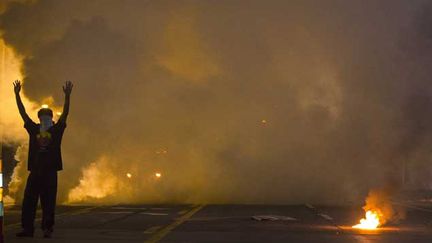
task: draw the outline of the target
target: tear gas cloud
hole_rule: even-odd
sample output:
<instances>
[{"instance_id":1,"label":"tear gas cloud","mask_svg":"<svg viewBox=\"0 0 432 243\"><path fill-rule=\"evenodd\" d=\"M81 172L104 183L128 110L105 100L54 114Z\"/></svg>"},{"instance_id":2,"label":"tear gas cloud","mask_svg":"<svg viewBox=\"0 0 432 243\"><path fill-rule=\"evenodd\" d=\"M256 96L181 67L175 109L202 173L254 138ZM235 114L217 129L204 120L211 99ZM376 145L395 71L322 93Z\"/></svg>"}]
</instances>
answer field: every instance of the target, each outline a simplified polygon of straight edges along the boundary
<instances>
[{"instance_id":1,"label":"tear gas cloud","mask_svg":"<svg viewBox=\"0 0 432 243\"><path fill-rule=\"evenodd\" d=\"M31 1L6 1L1 4L0 26L1 36L18 63L19 69L1 79L1 124L8 140L25 146L26 136L13 99L12 80L22 76L27 105L47 103L60 108L63 104L62 83L69 79L75 83L67 129L63 141L64 170L60 177L59 197L62 202L175 202L248 203L295 203L310 202L331 203L362 202L369 189L391 182L400 187L402 175L406 173L404 186L427 188L431 186L430 148L432 144L432 95L430 86L432 47L431 17L432 6L425 1L345 1L339 0L317 1L160 1L117 0L73 1L35 0Z\"/></svg>"}]
</instances>

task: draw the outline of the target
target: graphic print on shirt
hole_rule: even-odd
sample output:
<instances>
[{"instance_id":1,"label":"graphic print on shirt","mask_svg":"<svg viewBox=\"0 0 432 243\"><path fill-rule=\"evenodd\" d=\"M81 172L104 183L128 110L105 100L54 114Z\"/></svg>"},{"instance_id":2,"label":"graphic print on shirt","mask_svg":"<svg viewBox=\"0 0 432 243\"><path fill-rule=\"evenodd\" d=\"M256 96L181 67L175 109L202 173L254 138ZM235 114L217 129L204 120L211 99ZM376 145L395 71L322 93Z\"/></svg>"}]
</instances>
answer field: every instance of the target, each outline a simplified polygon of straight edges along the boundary
<instances>
[{"instance_id":1,"label":"graphic print on shirt","mask_svg":"<svg viewBox=\"0 0 432 243\"><path fill-rule=\"evenodd\" d=\"M41 131L38 135L37 133L37 140L39 147L39 152L44 152L48 151L48 146L50 145L52 138L52 137L51 133L50 133L46 131L42 132Z\"/></svg>"}]
</instances>

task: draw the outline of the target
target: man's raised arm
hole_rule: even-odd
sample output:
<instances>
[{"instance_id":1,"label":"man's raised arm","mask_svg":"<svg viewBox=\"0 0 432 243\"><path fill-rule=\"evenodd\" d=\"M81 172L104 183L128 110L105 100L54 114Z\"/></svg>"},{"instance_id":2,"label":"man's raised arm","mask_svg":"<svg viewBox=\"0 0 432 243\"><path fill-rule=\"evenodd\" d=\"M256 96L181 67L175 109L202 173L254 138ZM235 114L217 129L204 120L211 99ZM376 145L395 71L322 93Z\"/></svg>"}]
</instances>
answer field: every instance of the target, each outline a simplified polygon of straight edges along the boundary
<instances>
[{"instance_id":1,"label":"man's raised arm","mask_svg":"<svg viewBox=\"0 0 432 243\"><path fill-rule=\"evenodd\" d=\"M59 119L59 122L66 123L66 121L69 111L70 100L70 96L72 91L73 85L71 81L66 81L65 85L63 86L63 90L65 95L65 99L63 111Z\"/></svg>"},{"instance_id":2,"label":"man's raised arm","mask_svg":"<svg viewBox=\"0 0 432 243\"><path fill-rule=\"evenodd\" d=\"M15 80L13 84L14 86L14 90L16 98L16 100L19 111L20 114L25 123L26 123L32 120L30 118L28 115L25 110L25 108L23 104L20 95L21 87L21 83L19 80Z\"/></svg>"}]
</instances>

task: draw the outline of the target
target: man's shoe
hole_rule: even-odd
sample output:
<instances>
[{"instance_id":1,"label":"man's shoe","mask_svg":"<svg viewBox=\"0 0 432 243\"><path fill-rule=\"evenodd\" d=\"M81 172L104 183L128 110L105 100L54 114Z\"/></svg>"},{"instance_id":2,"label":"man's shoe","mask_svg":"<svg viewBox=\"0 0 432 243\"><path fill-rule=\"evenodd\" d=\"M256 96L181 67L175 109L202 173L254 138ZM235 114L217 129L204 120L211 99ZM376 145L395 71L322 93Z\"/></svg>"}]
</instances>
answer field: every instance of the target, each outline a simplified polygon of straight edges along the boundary
<instances>
[{"instance_id":1,"label":"man's shoe","mask_svg":"<svg viewBox=\"0 0 432 243\"><path fill-rule=\"evenodd\" d=\"M44 232L43 237L46 238L51 238L52 236L52 234L53 230L51 229L45 229Z\"/></svg>"},{"instance_id":2,"label":"man's shoe","mask_svg":"<svg viewBox=\"0 0 432 243\"><path fill-rule=\"evenodd\" d=\"M33 237L33 232L31 232L23 230L23 231L16 233L16 237Z\"/></svg>"}]
</instances>

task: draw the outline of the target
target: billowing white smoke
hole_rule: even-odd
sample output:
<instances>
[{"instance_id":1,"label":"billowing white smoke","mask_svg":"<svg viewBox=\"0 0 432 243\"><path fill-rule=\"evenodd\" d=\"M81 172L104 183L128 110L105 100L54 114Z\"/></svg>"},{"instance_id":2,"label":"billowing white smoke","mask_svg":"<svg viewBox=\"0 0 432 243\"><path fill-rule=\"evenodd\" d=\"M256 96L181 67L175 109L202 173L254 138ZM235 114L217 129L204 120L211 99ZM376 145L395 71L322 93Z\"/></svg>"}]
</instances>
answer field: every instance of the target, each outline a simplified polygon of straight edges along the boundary
<instances>
[{"instance_id":1,"label":"billowing white smoke","mask_svg":"<svg viewBox=\"0 0 432 243\"><path fill-rule=\"evenodd\" d=\"M7 204L14 204L17 200L20 201L27 169L26 167L27 151L27 135L23 127L23 122L19 114L16 106L15 97L13 90L12 81L22 79L21 70L21 58L15 54L11 47L7 46L1 38L0 41L0 107L3 107L0 110L0 142L2 145L13 144L21 144L17 150L15 158L19 162L15 168L14 168L11 180L8 186L8 194L4 196L4 202ZM22 100L32 118L36 113L38 106L34 103L30 101L22 94ZM3 164L3 166L8 166L10 165Z\"/></svg>"},{"instance_id":2,"label":"billowing white smoke","mask_svg":"<svg viewBox=\"0 0 432 243\"><path fill-rule=\"evenodd\" d=\"M86 201L94 199L98 199L105 198L119 192L121 188L121 183L118 179L116 174L109 166L109 162L107 162L107 158L102 158L97 161L91 163L85 168L83 168L83 175L79 182L79 185L70 191L68 197L68 202L70 203Z\"/></svg>"}]
</instances>

